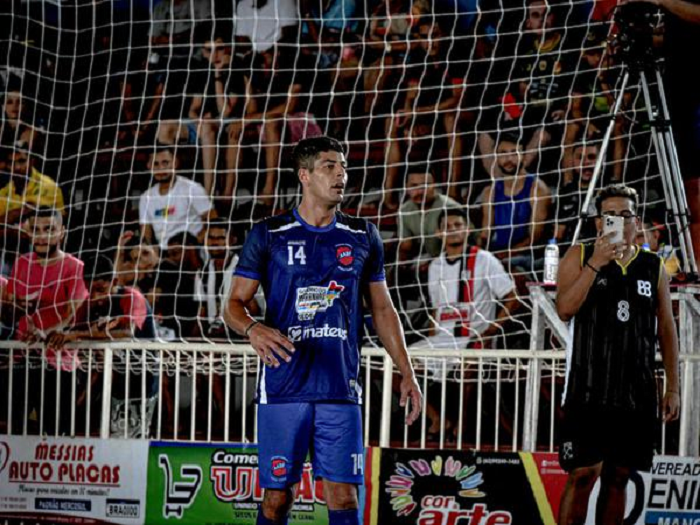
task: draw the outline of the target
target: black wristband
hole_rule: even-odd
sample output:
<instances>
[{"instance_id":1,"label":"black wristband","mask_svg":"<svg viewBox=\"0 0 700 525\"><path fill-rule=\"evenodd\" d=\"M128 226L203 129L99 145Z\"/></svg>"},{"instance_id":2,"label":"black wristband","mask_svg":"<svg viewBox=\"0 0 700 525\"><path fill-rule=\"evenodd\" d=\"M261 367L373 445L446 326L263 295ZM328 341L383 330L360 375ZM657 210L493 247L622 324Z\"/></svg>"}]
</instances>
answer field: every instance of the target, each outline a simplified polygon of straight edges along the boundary
<instances>
[{"instance_id":1,"label":"black wristband","mask_svg":"<svg viewBox=\"0 0 700 525\"><path fill-rule=\"evenodd\" d=\"M586 266L591 269L597 274L599 273L599 270L597 269L593 266L587 261L586 260L585 266Z\"/></svg>"},{"instance_id":2,"label":"black wristband","mask_svg":"<svg viewBox=\"0 0 700 525\"><path fill-rule=\"evenodd\" d=\"M260 321L255 320L250 324L248 326L244 332L244 336L248 338L249 334L253 327L260 323Z\"/></svg>"}]
</instances>

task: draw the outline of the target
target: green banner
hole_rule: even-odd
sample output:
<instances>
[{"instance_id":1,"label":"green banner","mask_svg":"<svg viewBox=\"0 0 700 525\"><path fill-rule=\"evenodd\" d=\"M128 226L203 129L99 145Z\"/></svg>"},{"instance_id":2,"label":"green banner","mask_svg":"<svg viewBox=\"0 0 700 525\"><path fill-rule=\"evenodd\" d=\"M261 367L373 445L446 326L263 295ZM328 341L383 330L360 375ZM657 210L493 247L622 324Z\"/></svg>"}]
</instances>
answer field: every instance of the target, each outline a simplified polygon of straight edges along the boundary
<instances>
[{"instance_id":1,"label":"green banner","mask_svg":"<svg viewBox=\"0 0 700 525\"><path fill-rule=\"evenodd\" d=\"M149 452L146 521L149 525L165 524L228 525L255 525L258 504L262 501L262 491L259 486L257 447L248 445L175 445L170 443L152 442ZM306 463L297 494L297 499L291 514L291 522L313 525L328 525L327 514L321 481L314 482L310 463Z\"/></svg>"}]
</instances>

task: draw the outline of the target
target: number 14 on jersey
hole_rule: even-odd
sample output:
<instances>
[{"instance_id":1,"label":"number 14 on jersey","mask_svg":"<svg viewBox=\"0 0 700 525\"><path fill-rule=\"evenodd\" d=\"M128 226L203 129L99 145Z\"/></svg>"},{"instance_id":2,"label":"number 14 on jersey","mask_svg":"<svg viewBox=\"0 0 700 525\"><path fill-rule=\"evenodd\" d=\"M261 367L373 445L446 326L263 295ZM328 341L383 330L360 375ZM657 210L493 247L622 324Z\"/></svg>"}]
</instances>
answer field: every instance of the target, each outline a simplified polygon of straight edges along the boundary
<instances>
[{"instance_id":1,"label":"number 14 on jersey","mask_svg":"<svg viewBox=\"0 0 700 525\"><path fill-rule=\"evenodd\" d=\"M305 248L303 245L297 246L291 244L287 246L288 250L288 265L295 265L295 261L298 261L300 265L306 265L306 259Z\"/></svg>"}]
</instances>

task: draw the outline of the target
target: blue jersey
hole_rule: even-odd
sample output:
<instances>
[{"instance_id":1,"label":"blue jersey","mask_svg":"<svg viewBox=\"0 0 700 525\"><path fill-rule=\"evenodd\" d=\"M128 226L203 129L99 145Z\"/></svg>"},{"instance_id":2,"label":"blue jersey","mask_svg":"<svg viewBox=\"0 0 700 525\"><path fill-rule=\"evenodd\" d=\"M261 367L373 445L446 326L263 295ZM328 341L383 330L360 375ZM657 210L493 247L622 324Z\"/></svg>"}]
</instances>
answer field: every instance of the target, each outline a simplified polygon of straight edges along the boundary
<instances>
[{"instance_id":1,"label":"blue jersey","mask_svg":"<svg viewBox=\"0 0 700 525\"><path fill-rule=\"evenodd\" d=\"M337 213L331 224L320 228L309 225L295 211L269 218L255 225L247 237L234 274L261 282L266 299L266 324L276 328L292 341L296 349L289 364L281 360L278 368L264 367L258 381L258 402L262 404L325 401L360 403L362 392L360 384L360 346L363 324L362 293L369 283L385 280L382 241L376 226L366 221Z\"/></svg>"}]
</instances>

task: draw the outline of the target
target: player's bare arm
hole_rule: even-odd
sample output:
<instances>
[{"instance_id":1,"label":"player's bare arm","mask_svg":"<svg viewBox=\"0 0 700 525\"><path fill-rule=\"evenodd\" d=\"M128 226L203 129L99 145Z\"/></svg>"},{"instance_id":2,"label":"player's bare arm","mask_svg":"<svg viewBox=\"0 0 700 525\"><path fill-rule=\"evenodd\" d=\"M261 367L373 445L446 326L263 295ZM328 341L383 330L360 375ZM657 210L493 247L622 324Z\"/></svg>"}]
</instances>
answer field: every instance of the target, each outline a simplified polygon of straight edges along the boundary
<instances>
[{"instance_id":1,"label":"player's bare arm","mask_svg":"<svg viewBox=\"0 0 700 525\"><path fill-rule=\"evenodd\" d=\"M558 316L564 321L570 320L579 310L585 301L591 286L595 280L598 271L612 261L617 258L622 245L621 243L610 243L610 235L600 236L595 242L593 254L582 268L581 263L581 245L574 246L568 250L560 264L558 279L558 290L556 304Z\"/></svg>"},{"instance_id":2,"label":"player's bare arm","mask_svg":"<svg viewBox=\"0 0 700 525\"><path fill-rule=\"evenodd\" d=\"M410 411L406 419L407 424L411 424L416 421L421 412L422 406L422 394L419 387L406 349L404 335L397 312L394 307L385 281L370 282L368 293L374 326L382 343L402 375L400 406L404 407L410 398Z\"/></svg>"},{"instance_id":3,"label":"player's bare arm","mask_svg":"<svg viewBox=\"0 0 700 525\"><path fill-rule=\"evenodd\" d=\"M246 307L253 299L259 285L259 281L239 276L234 276L231 288L231 293L224 314L224 318L228 326L238 333L249 337L251 345L265 365L275 367L280 365L279 359L289 362L292 354L295 350L293 344L278 330L267 326L257 321L251 317Z\"/></svg>"},{"instance_id":4,"label":"player's bare arm","mask_svg":"<svg viewBox=\"0 0 700 525\"><path fill-rule=\"evenodd\" d=\"M662 402L662 418L667 422L678 419L680 411L679 362L679 344L675 324L673 319L672 306L668 279L663 265L661 265L658 292L659 300L657 310L659 344L666 376L666 388Z\"/></svg>"}]
</instances>

